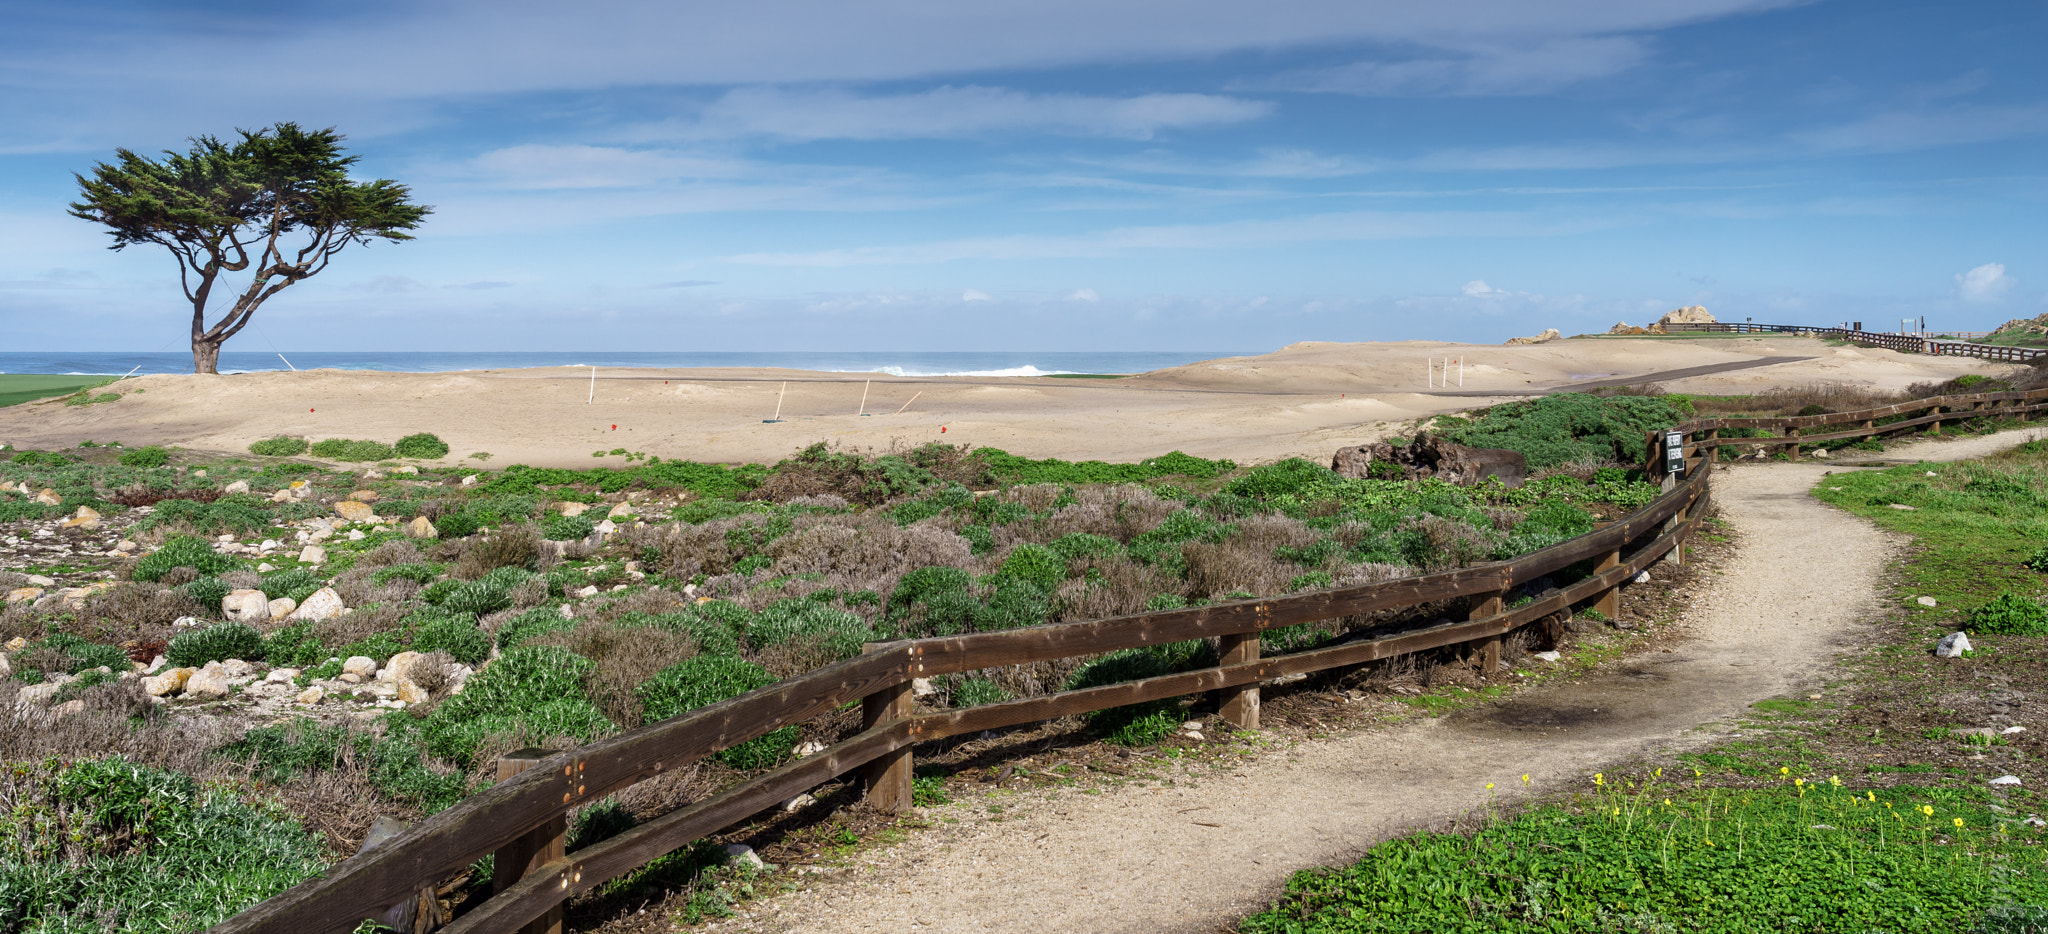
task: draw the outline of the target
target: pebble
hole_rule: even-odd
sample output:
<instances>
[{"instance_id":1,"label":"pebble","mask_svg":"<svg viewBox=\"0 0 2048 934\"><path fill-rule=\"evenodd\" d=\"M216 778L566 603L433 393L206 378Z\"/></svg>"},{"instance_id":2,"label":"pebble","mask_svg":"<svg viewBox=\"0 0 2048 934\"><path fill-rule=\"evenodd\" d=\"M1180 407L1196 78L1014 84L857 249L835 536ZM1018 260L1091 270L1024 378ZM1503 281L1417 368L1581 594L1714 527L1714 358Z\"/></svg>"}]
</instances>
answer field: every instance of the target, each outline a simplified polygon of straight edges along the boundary
<instances>
[{"instance_id":1,"label":"pebble","mask_svg":"<svg viewBox=\"0 0 2048 934\"><path fill-rule=\"evenodd\" d=\"M2016 776L2012 775L2004 775L1990 780L1988 784L1996 786L2018 786L2022 784L2022 780Z\"/></svg>"},{"instance_id":2,"label":"pebble","mask_svg":"<svg viewBox=\"0 0 2048 934\"><path fill-rule=\"evenodd\" d=\"M1926 607L1934 607L1938 605L1938 601L1934 597L1922 595L1915 598L1915 602L1919 605Z\"/></svg>"}]
</instances>

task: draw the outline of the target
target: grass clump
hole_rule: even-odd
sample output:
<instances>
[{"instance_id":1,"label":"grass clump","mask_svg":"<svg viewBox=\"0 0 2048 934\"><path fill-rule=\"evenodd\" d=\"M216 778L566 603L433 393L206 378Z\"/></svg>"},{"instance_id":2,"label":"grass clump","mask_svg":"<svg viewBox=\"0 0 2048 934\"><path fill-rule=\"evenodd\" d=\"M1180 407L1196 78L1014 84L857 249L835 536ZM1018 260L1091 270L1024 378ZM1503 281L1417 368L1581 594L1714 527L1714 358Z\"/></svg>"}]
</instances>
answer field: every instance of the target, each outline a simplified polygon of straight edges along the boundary
<instances>
[{"instance_id":1,"label":"grass clump","mask_svg":"<svg viewBox=\"0 0 2048 934\"><path fill-rule=\"evenodd\" d=\"M1966 627L1972 632L2008 635L2038 635L2048 632L2048 611L2037 600L2008 592L2002 594L1970 613Z\"/></svg>"},{"instance_id":2,"label":"grass clump","mask_svg":"<svg viewBox=\"0 0 2048 934\"><path fill-rule=\"evenodd\" d=\"M250 453L262 456L282 457L303 455L308 452L310 444L306 438L281 435L253 442L249 447Z\"/></svg>"},{"instance_id":3,"label":"grass clump","mask_svg":"<svg viewBox=\"0 0 2048 934\"><path fill-rule=\"evenodd\" d=\"M216 553L205 539L194 536L177 536L165 542L163 546L138 561L132 575L135 580L149 582L157 581L173 568L185 567L193 569L202 575L218 574L232 569L236 564L232 559Z\"/></svg>"},{"instance_id":4,"label":"grass clump","mask_svg":"<svg viewBox=\"0 0 2048 934\"><path fill-rule=\"evenodd\" d=\"M399 456L412 459L439 459L445 457L450 451L449 445L431 433L417 433L400 438L392 447Z\"/></svg>"},{"instance_id":5,"label":"grass clump","mask_svg":"<svg viewBox=\"0 0 2048 934\"><path fill-rule=\"evenodd\" d=\"M169 452L161 446L151 445L122 453L118 459L119 463L128 467L143 469L163 467L169 463Z\"/></svg>"},{"instance_id":6,"label":"grass clump","mask_svg":"<svg viewBox=\"0 0 2048 934\"><path fill-rule=\"evenodd\" d=\"M210 926L325 869L322 844L276 807L240 797L231 787L204 788L187 775L138 765L119 757L13 763L0 770L0 813L6 814L8 832L0 832L0 929L11 931L190 931Z\"/></svg>"},{"instance_id":7,"label":"grass clump","mask_svg":"<svg viewBox=\"0 0 2048 934\"><path fill-rule=\"evenodd\" d=\"M264 658L265 640L260 632L243 623L229 622L181 634L170 641L164 653L165 661L172 667L200 667L210 662L235 658L252 661Z\"/></svg>"},{"instance_id":8,"label":"grass clump","mask_svg":"<svg viewBox=\"0 0 2048 934\"><path fill-rule=\"evenodd\" d=\"M764 668L741 659L714 655L700 655L663 670L637 691L649 722L666 719L743 694L776 681ZM715 756L738 769L768 768L786 757L800 736L799 728L789 725L730 747Z\"/></svg>"},{"instance_id":9,"label":"grass clump","mask_svg":"<svg viewBox=\"0 0 2048 934\"><path fill-rule=\"evenodd\" d=\"M393 447L379 442L366 440L326 439L312 444L309 449L312 456L348 462L380 461L393 458L396 453Z\"/></svg>"}]
</instances>

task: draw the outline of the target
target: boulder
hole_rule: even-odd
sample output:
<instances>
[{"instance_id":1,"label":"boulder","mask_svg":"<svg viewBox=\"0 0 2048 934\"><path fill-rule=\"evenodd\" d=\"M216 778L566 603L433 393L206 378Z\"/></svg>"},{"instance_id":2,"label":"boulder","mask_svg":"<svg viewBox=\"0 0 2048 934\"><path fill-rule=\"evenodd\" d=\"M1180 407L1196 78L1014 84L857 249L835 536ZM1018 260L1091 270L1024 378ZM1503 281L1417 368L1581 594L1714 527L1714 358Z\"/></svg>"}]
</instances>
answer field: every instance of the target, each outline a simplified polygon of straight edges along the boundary
<instances>
[{"instance_id":1,"label":"boulder","mask_svg":"<svg viewBox=\"0 0 2048 934\"><path fill-rule=\"evenodd\" d=\"M81 506L71 518L62 523L62 528L74 528L86 530L94 530L100 527L101 514L89 507Z\"/></svg>"},{"instance_id":2,"label":"boulder","mask_svg":"<svg viewBox=\"0 0 2048 934\"><path fill-rule=\"evenodd\" d=\"M250 492L250 487L246 480L237 480L228 484L223 487L223 492L227 494L244 494Z\"/></svg>"},{"instance_id":3,"label":"boulder","mask_svg":"<svg viewBox=\"0 0 2048 934\"><path fill-rule=\"evenodd\" d=\"M751 846L743 844L732 844L726 846L727 864L745 869L758 870L765 868L765 863Z\"/></svg>"},{"instance_id":4,"label":"boulder","mask_svg":"<svg viewBox=\"0 0 2048 934\"><path fill-rule=\"evenodd\" d=\"M308 706L319 703L325 697L325 691L318 684L307 688L296 696L295 703Z\"/></svg>"},{"instance_id":5,"label":"boulder","mask_svg":"<svg viewBox=\"0 0 2048 934\"><path fill-rule=\"evenodd\" d=\"M565 517L574 517L582 514L589 509L587 504L576 502L562 501L551 504L550 510Z\"/></svg>"},{"instance_id":6,"label":"boulder","mask_svg":"<svg viewBox=\"0 0 2048 934\"><path fill-rule=\"evenodd\" d=\"M219 662L219 669L230 679L242 678L250 676L254 673L255 667L252 663L245 660L231 658Z\"/></svg>"},{"instance_id":7,"label":"boulder","mask_svg":"<svg viewBox=\"0 0 2048 934\"><path fill-rule=\"evenodd\" d=\"M610 509L607 514L607 518L616 520L632 516L635 512L633 505L631 503L621 502Z\"/></svg>"},{"instance_id":8,"label":"boulder","mask_svg":"<svg viewBox=\"0 0 2048 934\"><path fill-rule=\"evenodd\" d=\"M217 663L209 663L206 667L199 669L188 678L184 686L184 696L191 699L202 700L225 698L231 690L227 675Z\"/></svg>"},{"instance_id":9,"label":"boulder","mask_svg":"<svg viewBox=\"0 0 2048 934\"><path fill-rule=\"evenodd\" d=\"M1657 325L1684 324L1708 324L1717 323L1716 319L1710 314L1704 306L1695 305L1680 308L1665 314L1658 320Z\"/></svg>"},{"instance_id":10,"label":"boulder","mask_svg":"<svg viewBox=\"0 0 2048 934\"><path fill-rule=\"evenodd\" d=\"M1331 468L1346 478L1371 477L1370 464L1376 461L1399 465L1401 478L1410 479L1433 477L1461 486L1475 485L1487 477L1497 477L1508 487L1519 487L1527 478L1526 458L1518 452L1499 449L1482 449L1462 445L1425 432L1419 435L1405 448L1397 448L1384 442L1375 442L1339 450L1333 458Z\"/></svg>"},{"instance_id":11,"label":"boulder","mask_svg":"<svg viewBox=\"0 0 2048 934\"><path fill-rule=\"evenodd\" d=\"M36 494L35 501L40 504L47 505L60 505L63 499L52 489L45 488Z\"/></svg>"},{"instance_id":12,"label":"boulder","mask_svg":"<svg viewBox=\"0 0 2048 934\"><path fill-rule=\"evenodd\" d=\"M476 485L479 481L478 475L473 474L462 477L460 481L460 486L471 486Z\"/></svg>"},{"instance_id":13,"label":"boulder","mask_svg":"<svg viewBox=\"0 0 2048 934\"><path fill-rule=\"evenodd\" d=\"M11 604L25 602L31 602L43 596L45 592L43 589L35 587L24 587L11 590L6 595L5 602Z\"/></svg>"},{"instance_id":14,"label":"boulder","mask_svg":"<svg viewBox=\"0 0 2048 934\"><path fill-rule=\"evenodd\" d=\"M404 534L409 538L434 539L439 538L439 532L432 522L424 516L418 516L403 527Z\"/></svg>"},{"instance_id":15,"label":"boulder","mask_svg":"<svg viewBox=\"0 0 2048 934\"><path fill-rule=\"evenodd\" d=\"M375 491L366 489L353 491L349 495L348 499L364 503L375 503L380 499L380 495Z\"/></svg>"},{"instance_id":16,"label":"boulder","mask_svg":"<svg viewBox=\"0 0 2048 934\"><path fill-rule=\"evenodd\" d=\"M2022 781L2019 777L2008 774L1989 780L1988 784L1996 786L2017 786L2022 785Z\"/></svg>"},{"instance_id":17,"label":"boulder","mask_svg":"<svg viewBox=\"0 0 2048 934\"><path fill-rule=\"evenodd\" d=\"M397 683L397 691L396 700L408 705L424 703L431 699L428 691L409 679Z\"/></svg>"},{"instance_id":18,"label":"boulder","mask_svg":"<svg viewBox=\"0 0 2048 934\"><path fill-rule=\"evenodd\" d=\"M416 466L410 465L405 465L393 469L391 473L395 474L414 475L418 474L419 470Z\"/></svg>"},{"instance_id":19,"label":"boulder","mask_svg":"<svg viewBox=\"0 0 2048 934\"><path fill-rule=\"evenodd\" d=\"M342 518L352 522L367 522L374 518L374 511L369 504L355 500L342 500L334 503L334 511Z\"/></svg>"},{"instance_id":20,"label":"boulder","mask_svg":"<svg viewBox=\"0 0 2048 934\"><path fill-rule=\"evenodd\" d=\"M1642 335L1650 333L1646 328L1629 325L1625 322L1617 322L1607 333L1611 335Z\"/></svg>"},{"instance_id":21,"label":"boulder","mask_svg":"<svg viewBox=\"0 0 2048 934\"><path fill-rule=\"evenodd\" d=\"M327 562L327 551L322 545L308 544L302 549L298 559L301 563L318 565Z\"/></svg>"},{"instance_id":22,"label":"boulder","mask_svg":"<svg viewBox=\"0 0 2048 934\"><path fill-rule=\"evenodd\" d=\"M594 529L593 534L601 540L607 539L616 532L617 526L611 519L606 519L597 523Z\"/></svg>"},{"instance_id":23,"label":"boulder","mask_svg":"<svg viewBox=\"0 0 2048 934\"><path fill-rule=\"evenodd\" d=\"M1915 601L1918 605L1926 607L1934 607L1938 605L1937 599L1933 597L1923 595L1915 598Z\"/></svg>"},{"instance_id":24,"label":"boulder","mask_svg":"<svg viewBox=\"0 0 2048 934\"><path fill-rule=\"evenodd\" d=\"M378 666L375 659L362 656L352 656L343 662L343 675L355 675L359 678L368 678L374 676Z\"/></svg>"},{"instance_id":25,"label":"boulder","mask_svg":"<svg viewBox=\"0 0 2048 934\"><path fill-rule=\"evenodd\" d=\"M1972 650L1972 646L1965 632L1957 631L1942 638L1937 644L1934 653L1937 657L1959 657L1964 653Z\"/></svg>"},{"instance_id":26,"label":"boulder","mask_svg":"<svg viewBox=\"0 0 2048 934\"><path fill-rule=\"evenodd\" d=\"M386 663L383 669L377 673L378 679L399 682L412 680L414 676L412 669L415 663L424 657L422 653L415 651L404 651L392 656Z\"/></svg>"},{"instance_id":27,"label":"boulder","mask_svg":"<svg viewBox=\"0 0 2048 934\"><path fill-rule=\"evenodd\" d=\"M62 681L55 678L44 683L22 687L16 693L17 706L48 704L63 685L73 679L68 676L62 676Z\"/></svg>"},{"instance_id":28,"label":"boulder","mask_svg":"<svg viewBox=\"0 0 2048 934\"><path fill-rule=\"evenodd\" d=\"M249 623L259 622L271 618L270 599L262 590L238 589L230 592L222 601L222 613L230 621Z\"/></svg>"},{"instance_id":29,"label":"boulder","mask_svg":"<svg viewBox=\"0 0 2048 934\"><path fill-rule=\"evenodd\" d=\"M1545 343L1561 339L1561 332L1554 328L1544 330L1535 336L1511 338L1503 344L1507 345L1529 345Z\"/></svg>"},{"instance_id":30,"label":"boulder","mask_svg":"<svg viewBox=\"0 0 2048 934\"><path fill-rule=\"evenodd\" d=\"M340 616L346 609L343 599L330 587L323 587L305 599L289 617L294 620L322 621Z\"/></svg>"},{"instance_id":31,"label":"boulder","mask_svg":"<svg viewBox=\"0 0 2048 934\"><path fill-rule=\"evenodd\" d=\"M294 502L296 498L289 489L280 489L271 494L270 501L274 503L285 503Z\"/></svg>"},{"instance_id":32,"label":"boulder","mask_svg":"<svg viewBox=\"0 0 2048 934\"><path fill-rule=\"evenodd\" d=\"M289 616L297 607L296 602L288 597L279 597L269 601L268 606L270 618L283 618Z\"/></svg>"}]
</instances>

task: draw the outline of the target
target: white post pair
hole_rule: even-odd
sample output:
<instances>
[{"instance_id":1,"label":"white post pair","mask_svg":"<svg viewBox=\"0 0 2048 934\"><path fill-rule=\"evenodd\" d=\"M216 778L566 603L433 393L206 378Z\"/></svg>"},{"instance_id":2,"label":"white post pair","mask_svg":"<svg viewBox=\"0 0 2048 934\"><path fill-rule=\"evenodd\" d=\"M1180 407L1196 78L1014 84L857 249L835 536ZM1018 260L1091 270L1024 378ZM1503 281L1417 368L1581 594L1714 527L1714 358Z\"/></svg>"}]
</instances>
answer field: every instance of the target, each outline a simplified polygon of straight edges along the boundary
<instances>
[{"instance_id":1,"label":"white post pair","mask_svg":"<svg viewBox=\"0 0 2048 934\"><path fill-rule=\"evenodd\" d=\"M1426 358L1426 384L1428 388L1449 388L1451 379L1451 368L1454 362L1457 368L1457 385L1462 389L1463 381L1464 364L1462 357L1454 359L1447 357L1442 359L1441 383L1438 382L1438 363L1436 358Z\"/></svg>"}]
</instances>

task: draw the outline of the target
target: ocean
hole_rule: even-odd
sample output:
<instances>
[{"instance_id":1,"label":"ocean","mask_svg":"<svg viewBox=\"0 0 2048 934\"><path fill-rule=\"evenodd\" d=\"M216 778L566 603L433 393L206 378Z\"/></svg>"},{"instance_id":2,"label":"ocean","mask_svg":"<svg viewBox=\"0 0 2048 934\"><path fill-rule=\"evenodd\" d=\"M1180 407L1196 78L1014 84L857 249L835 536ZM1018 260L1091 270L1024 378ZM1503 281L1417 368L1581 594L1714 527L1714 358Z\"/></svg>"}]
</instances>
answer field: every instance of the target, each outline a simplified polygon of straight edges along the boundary
<instances>
[{"instance_id":1,"label":"ocean","mask_svg":"<svg viewBox=\"0 0 2048 934\"><path fill-rule=\"evenodd\" d=\"M324 368L400 372L419 372L571 366L613 368L773 367L833 372L888 374L902 376L1037 376L1067 374L1137 373L1248 352L581 352L264 352L224 351L218 365L222 373ZM190 351L150 353L94 352L0 352L0 374L99 375L190 373L192 365Z\"/></svg>"}]
</instances>

